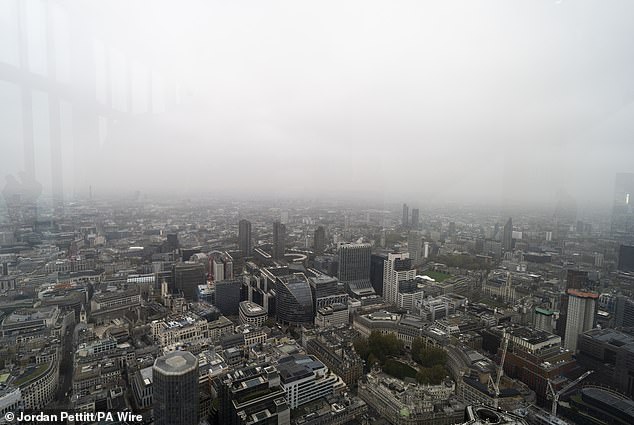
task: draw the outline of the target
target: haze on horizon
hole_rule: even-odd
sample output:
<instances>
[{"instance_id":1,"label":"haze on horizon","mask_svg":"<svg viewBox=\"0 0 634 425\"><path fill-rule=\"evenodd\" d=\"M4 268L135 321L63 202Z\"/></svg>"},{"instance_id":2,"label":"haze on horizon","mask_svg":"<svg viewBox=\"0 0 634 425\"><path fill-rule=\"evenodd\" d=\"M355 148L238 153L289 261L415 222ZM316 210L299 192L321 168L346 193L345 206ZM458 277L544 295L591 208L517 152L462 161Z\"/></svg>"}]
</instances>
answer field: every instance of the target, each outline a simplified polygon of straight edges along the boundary
<instances>
[{"instance_id":1,"label":"haze on horizon","mask_svg":"<svg viewBox=\"0 0 634 425\"><path fill-rule=\"evenodd\" d=\"M71 146L72 155L62 154L65 197L85 193L89 185L102 193L127 192L169 193L268 194L273 197L347 197L412 202L470 202L554 204L561 192L582 204L611 202L615 172L634 172L634 3L626 1L540 1L536 2L408 1L388 2L366 1L250 1L236 2L188 0L178 2L129 0L99 1L60 0L47 2L48 11L73 23L73 38L79 33L92 43L95 57L83 62L71 46L63 54L58 47L55 66L79 99L82 95L110 105L121 114L99 118L98 142L91 144L75 137L62 138L62 149ZM0 66L0 173L15 176L25 169L23 107L18 86L3 80ZM47 135L51 130L48 100L39 91L33 94L34 125L36 179L50 188L50 159L55 151ZM45 75L49 58L37 54L62 25L46 33L37 17L43 3L33 0L25 2L30 72L40 63ZM0 3L0 65L20 62L16 46L18 0ZM95 66L94 86L83 84L81 65L87 61ZM78 125L72 102L59 113L71 115L70 125ZM148 78L163 91L147 94ZM143 110L150 102L154 113Z\"/></svg>"}]
</instances>

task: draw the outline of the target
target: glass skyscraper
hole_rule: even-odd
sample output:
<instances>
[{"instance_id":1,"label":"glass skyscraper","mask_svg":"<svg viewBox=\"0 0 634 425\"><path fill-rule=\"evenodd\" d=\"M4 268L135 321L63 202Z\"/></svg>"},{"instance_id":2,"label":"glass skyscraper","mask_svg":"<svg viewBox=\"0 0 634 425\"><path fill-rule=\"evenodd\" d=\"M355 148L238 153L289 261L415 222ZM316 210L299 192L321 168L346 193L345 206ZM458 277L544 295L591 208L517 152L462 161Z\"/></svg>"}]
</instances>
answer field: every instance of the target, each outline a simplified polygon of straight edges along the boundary
<instances>
[{"instance_id":1,"label":"glass skyscraper","mask_svg":"<svg viewBox=\"0 0 634 425\"><path fill-rule=\"evenodd\" d=\"M153 368L153 392L155 425L187 425L198 424L199 401L198 386L198 359L188 351L174 351L156 359Z\"/></svg>"}]
</instances>

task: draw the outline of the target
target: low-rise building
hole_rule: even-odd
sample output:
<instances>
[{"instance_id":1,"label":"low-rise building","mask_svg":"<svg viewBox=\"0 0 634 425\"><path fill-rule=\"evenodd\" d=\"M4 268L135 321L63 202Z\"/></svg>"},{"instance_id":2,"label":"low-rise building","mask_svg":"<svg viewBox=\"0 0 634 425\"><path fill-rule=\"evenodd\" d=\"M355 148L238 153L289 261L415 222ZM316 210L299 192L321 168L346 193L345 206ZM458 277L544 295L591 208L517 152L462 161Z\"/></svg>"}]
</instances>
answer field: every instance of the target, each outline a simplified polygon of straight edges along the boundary
<instances>
[{"instance_id":1,"label":"low-rise building","mask_svg":"<svg viewBox=\"0 0 634 425\"><path fill-rule=\"evenodd\" d=\"M280 376L281 385L285 392L289 407L292 409L319 398L340 392L345 389L345 383L325 365L313 356L300 354L296 354L279 359L277 366Z\"/></svg>"},{"instance_id":2,"label":"low-rise building","mask_svg":"<svg viewBox=\"0 0 634 425\"><path fill-rule=\"evenodd\" d=\"M259 327L259 326L263 326L266 321L268 316L266 310L262 307L256 303L248 301L242 301L239 305L239 320L242 325L246 324Z\"/></svg>"}]
</instances>

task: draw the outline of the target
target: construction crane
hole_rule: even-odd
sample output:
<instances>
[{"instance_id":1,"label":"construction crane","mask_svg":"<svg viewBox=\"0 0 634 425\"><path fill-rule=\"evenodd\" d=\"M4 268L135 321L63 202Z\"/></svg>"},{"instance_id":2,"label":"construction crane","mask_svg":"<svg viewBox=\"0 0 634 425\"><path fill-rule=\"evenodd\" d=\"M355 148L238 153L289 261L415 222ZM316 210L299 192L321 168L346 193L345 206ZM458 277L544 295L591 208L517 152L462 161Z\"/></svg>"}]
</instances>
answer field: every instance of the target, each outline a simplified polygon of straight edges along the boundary
<instances>
[{"instance_id":1,"label":"construction crane","mask_svg":"<svg viewBox=\"0 0 634 425\"><path fill-rule=\"evenodd\" d=\"M501 356L500 363L497 369L497 377L494 383L493 380L489 375L489 388L492 389L495 395L494 398L494 406L496 409L498 408L500 391L500 381L503 374L503 367L508 347L510 335L505 332L504 331L502 339L502 352Z\"/></svg>"},{"instance_id":2,"label":"construction crane","mask_svg":"<svg viewBox=\"0 0 634 425\"><path fill-rule=\"evenodd\" d=\"M549 378L548 385L547 389L549 393L549 398L552 398L551 416L556 417L559 400L560 396L568 391L588 376L594 372L593 370L589 370L573 381L564 387L558 392L555 392L554 388Z\"/></svg>"}]
</instances>

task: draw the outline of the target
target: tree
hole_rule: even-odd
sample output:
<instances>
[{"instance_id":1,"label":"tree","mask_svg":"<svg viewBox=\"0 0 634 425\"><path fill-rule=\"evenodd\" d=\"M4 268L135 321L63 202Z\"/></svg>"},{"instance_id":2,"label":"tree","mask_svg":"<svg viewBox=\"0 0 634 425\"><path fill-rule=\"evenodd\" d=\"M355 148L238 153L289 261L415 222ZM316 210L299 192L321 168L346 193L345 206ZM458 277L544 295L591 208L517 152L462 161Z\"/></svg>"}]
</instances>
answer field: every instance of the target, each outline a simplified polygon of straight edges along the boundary
<instances>
[{"instance_id":1,"label":"tree","mask_svg":"<svg viewBox=\"0 0 634 425\"><path fill-rule=\"evenodd\" d=\"M434 347L426 347L423 342L422 338L415 338L412 344L411 354L414 361L424 367L430 368L436 365L445 366L447 357L446 353L443 349Z\"/></svg>"}]
</instances>

